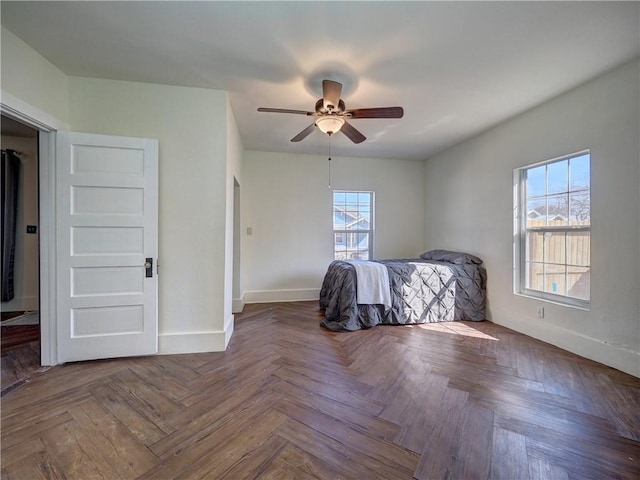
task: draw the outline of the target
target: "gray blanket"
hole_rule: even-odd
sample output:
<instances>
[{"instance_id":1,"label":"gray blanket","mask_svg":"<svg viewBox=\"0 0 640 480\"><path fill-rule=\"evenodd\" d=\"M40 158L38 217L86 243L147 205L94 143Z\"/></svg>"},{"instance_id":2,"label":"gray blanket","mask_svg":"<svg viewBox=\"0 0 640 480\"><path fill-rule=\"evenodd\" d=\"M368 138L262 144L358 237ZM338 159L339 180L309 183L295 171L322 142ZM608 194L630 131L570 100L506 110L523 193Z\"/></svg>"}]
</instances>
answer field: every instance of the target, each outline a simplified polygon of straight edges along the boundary
<instances>
[{"instance_id":1,"label":"gray blanket","mask_svg":"<svg viewBox=\"0 0 640 480\"><path fill-rule=\"evenodd\" d=\"M414 324L460 320L482 321L486 319L486 271L482 266L473 264L457 264L438 261L425 260L421 259L379 260L388 268L392 305L390 309L380 305L365 305L356 303L356 274L352 265L343 261L335 261L331 263L325 276L320 294L320 308L324 310L325 318L320 324L333 331L348 330L352 331L381 324Z\"/></svg>"}]
</instances>

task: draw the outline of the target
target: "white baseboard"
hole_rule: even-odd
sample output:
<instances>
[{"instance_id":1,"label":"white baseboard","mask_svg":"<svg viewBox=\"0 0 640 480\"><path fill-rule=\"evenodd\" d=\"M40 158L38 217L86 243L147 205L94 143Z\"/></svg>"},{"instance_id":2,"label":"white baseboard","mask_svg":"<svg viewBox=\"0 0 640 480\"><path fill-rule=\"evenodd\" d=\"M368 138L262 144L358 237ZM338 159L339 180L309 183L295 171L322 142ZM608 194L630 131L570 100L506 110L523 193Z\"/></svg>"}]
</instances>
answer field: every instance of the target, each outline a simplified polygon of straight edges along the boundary
<instances>
[{"instance_id":1,"label":"white baseboard","mask_svg":"<svg viewBox=\"0 0 640 480\"><path fill-rule=\"evenodd\" d=\"M23 309L26 311L35 311L39 310L39 297L37 296L30 296L28 297L23 297L22 300Z\"/></svg>"},{"instance_id":2,"label":"white baseboard","mask_svg":"<svg viewBox=\"0 0 640 480\"><path fill-rule=\"evenodd\" d=\"M627 348L615 345L543 322L532 323L532 319L519 316L509 312L502 312L493 310L492 322L496 323L586 358L617 369L634 376L640 377L640 353Z\"/></svg>"},{"instance_id":3,"label":"white baseboard","mask_svg":"<svg viewBox=\"0 0 640 480\"><path fill-rule=\"evenodd\" d=\"M225 351L232 336L234 331L235 316L232 314L225 320L224 331L193 332L185 333L167 333L158 335L158 354L182 354L195 353L218 352Z\"/></svg>"},{"instance_id":4,"label":"white baseboard","mask_svg":"<svg viewBox=\"0 0 640 480\"><path fill-rule=\"evenodd\" d=\"M158 354L182 354L193 353L220 352L225 350L228 342L226 332L222 331L212 331L208 332L170 333L158 335Z\"/></svg>"},{"instance_id":5,"label":"white baseboard","mask_svg":"<svg viewBox=\"0 0 640 480\"><path fill-rule=\"evenodd\" d=\"M241 313L243 310L245 305L244 296L243 297L235 299L232 300L232 313Z\"/></svg>"},{"instance_id":6,"label":"white baseboard","mask_svg":"<svg viewBox=\"0 0 640 480\"><path fill-rule=\"evenodd\" d=\"M39 311L39 296L24 296L22 297L15 297L8 302L2 302L2 311L8 312L11 311Z\"/></svg>"},{"instance_id":7,"label":"white baseboard","mask_svg":"<svg viewBox=\"0 0 640 480\"><path fill-rule=\"evenodd\" d=\"M225 351L234 332L235 318L233 314L229 316L225 322L224 330L225 332L225 341L224 345L225 349Z\"/></svg>"},{"instance_id":8,"label":"white baseboard","mask_svg":"<svg viewBox=\"0 0 640 480\"><path fill-rule=\"evenodd\" d=\"M313 288L311 289L299 289L277 290L246 291L243 296L245 304L258 303L267 303L284 302L305 301L318 300L319 298L320 288Z\"/></svg>"}]
</instances>

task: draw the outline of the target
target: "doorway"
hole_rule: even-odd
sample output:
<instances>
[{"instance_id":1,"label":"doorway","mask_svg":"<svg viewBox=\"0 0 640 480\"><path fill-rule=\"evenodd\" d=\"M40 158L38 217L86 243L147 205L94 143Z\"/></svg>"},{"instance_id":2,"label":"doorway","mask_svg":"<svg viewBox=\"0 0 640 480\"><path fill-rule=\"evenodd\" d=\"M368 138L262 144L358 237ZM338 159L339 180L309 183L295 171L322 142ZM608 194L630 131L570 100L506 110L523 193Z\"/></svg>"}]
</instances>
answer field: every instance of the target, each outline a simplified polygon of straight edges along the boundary
<instances>
[{"instance_id":1,"label":"doorway","mask_svg":"<svg viewBox=\"0 0 640 480\"><path fill-rule=\"evenodd\" d=\"M244 306L241 294L242 290L241 281L241 273L240 269L241 263L241 233L240 231L241 225L240 184L234 176L233 218L233 276L232 299L232 313L242 313Z\"/></svg>"},{"instance_id":2,"label":"doorway","mask_svg":"<svg viewBox=\"0 0 640 480\"><path fill-rule=\"evenodd\" d=\"M2 211L3 226L2 251L3 277L0 327L1 331L2 393L9 391L28 380L32 374L41 368L40 321L39 229L39 184L38 180L39 158L38 131L28 126L3 115L0 120L1 143L3 160L3 206Z\"/></svg>"}]
</instances>

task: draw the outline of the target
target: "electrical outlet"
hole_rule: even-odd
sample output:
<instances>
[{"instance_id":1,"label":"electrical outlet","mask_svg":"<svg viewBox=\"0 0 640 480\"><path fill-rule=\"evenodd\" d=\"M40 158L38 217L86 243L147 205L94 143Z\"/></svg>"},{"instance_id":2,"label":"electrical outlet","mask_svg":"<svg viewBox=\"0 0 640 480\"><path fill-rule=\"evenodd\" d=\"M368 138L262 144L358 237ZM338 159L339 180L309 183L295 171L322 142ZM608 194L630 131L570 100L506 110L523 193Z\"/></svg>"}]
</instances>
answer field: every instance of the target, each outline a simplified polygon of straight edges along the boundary
<instances>
[{"instance_id":1,"label":"electrical outlet","mask_svg":"<svg viewBox=\"0 0 640 480\"><path fill-rule=\"evenodd\" d=\"M538 306L537 309L537 318L544 318L544 307L540 306Z\"/></svg>"}]
</instances>

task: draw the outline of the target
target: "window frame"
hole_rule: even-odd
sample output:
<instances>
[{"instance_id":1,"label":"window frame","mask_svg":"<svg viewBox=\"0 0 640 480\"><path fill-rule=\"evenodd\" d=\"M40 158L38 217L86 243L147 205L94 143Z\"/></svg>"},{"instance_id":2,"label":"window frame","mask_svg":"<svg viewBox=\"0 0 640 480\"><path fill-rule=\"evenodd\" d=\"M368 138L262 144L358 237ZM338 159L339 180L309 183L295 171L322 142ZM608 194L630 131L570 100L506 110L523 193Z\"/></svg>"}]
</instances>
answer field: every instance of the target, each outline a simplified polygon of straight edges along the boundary
<instances>
[{"instance_id":1,"label":"window frame","mask_svg":"<svg viewBox=\"0 0 640 480\"><path fill-rule=\"evenodd\" d=\"M589 232L589 239L591 239L592 218L589 214L589 225L573 225L559 226L555 225L537 226L527 226L528 213L527 208L527 193L526 188L527 172L535 168L587 155L589 156L589 207L591 212L591 153L589 148L580 151L520 167L514 169L513 174L514 198L514 294L561 305L590 311L591 297L591 292L589 284L589 299L583 299L566 295L548 292L527 287L528 264L527 259L527 234L531 232L544 233L562 233ZM547 199L556 195L545 191L544 198ZM565 256L565 268L572 265ZM554 265L554 263L544 261L540 263ZM571 190L566 192L570 199ZM548 186L548 177L544 183ZM591 273L591 261L588 266ZM588 250L591 252L591 242Z\"/></svg>"},{"instance_id":2,"label":"window frame","mask_svg":"<svg viewBox=\"0 0 640 480\"><path fill-rule=\"evenodd\" d=\"M332 230L333 254L334 260L337 260L336 255L336 234L342 235L345 250L349 250L350 239L359 234L368 234L368 260L374 259L374 228L375 206L375 192L368 190L341 190L333 190L331 195L332 203ZM354 194L368 194L370 211L369 225L369 229L336 229L334 221L335 217L335 193Z\"/></svg>"}]
</instances>

